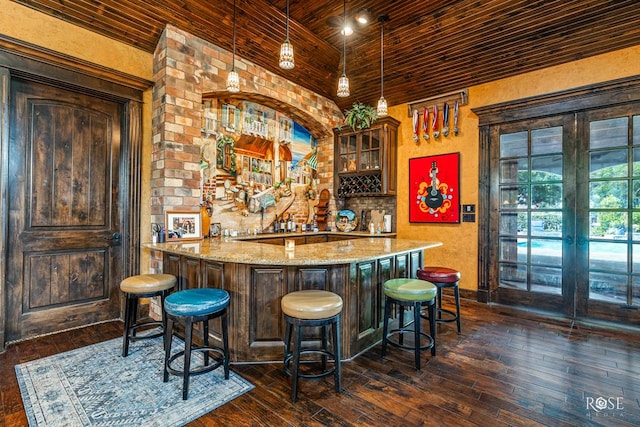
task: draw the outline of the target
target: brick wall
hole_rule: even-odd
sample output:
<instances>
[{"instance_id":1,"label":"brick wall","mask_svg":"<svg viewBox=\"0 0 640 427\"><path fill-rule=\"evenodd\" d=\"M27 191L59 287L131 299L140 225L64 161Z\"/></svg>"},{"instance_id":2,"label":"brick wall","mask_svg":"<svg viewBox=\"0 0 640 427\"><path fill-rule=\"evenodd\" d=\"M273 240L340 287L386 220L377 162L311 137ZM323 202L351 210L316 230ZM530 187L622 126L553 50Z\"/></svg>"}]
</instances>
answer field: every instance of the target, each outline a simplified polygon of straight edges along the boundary
<instances>
[{"instance_id":1,"label":"brick wall","mask_svg":"<svg viewBox=\"0 0 640 427\"><path fill-rule=\"evenodd\" d=\"M168 24L161 37L154 53L154 78L152 128L151 223L164 223L164 211L168 209L197 209L201 201L200 176L200 158L202 113L201 108L203 94L210 96L230 96L226 89L226 78L232 67L232 57L231 53ZM310 131L318 139L318 162L319 190L327 188L332 192L333 170L333 130L342 118L342 113L333 101L311 92L259 67L247 60L236 56L235 68L240 77L241 88L240 97L281 111ZM161 268L160 262L154 254L151 267Z\"/></svg>"}]
</instances>

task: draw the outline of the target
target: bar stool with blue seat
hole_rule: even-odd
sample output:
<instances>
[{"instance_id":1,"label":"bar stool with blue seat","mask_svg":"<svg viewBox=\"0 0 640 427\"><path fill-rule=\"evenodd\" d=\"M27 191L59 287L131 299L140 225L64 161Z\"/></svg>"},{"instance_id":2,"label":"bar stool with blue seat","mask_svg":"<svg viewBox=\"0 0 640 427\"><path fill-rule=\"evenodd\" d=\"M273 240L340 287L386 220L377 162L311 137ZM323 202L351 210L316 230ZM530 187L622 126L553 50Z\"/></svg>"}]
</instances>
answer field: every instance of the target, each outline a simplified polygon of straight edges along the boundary
<instances>
[{"instance_id":1,"label":"bar stool with blue seat","mask_svg":"<svg viewBox=\"0 0 640 427\"><path fill-rule=\"evenodd\" d=\"M299 378L308 379L320 379L333 374L334 378L335 390L338 394L342 391L341 382L340 320L343 303L341 296L331 292L322 290L303 290L289 293L281 299L281 306L286 323L285 331L284 369L286 374L292 377L292 387L291 398L294 403L297 399L298 383ZM302 347L302 333L304 327L322 327L322 348ZM307 354L320 354L322 366L319 372L313 373L300 373L301 356ZM328 326L332 327L332 352L329 348ZM327 362L330 357L333 361L333 366L329 369ZM291 342L293 332L293 349L291 349Z\"/></svg>"},{"instance_id":2,"label":"bar stool with blue seat","mask_svg":"<svg viewBox=\"0 0 640 427\"><path fill-rule=\"evenodd\" d=\"M176 285L176 277L168 274L142 274L128 277L121 281L120 288L124 294L125 300L124 327L122 351L122 357L128 357L129 346L130 342L139 340L159 337L163 335L166 327L166 319L162 311L162 321L138 321L137 316L139 298L147 298L160 297L161 310L166 297ZM140 328L150 328L153 326L161 326L157 332L150 332L141 335L137 333Z\"/></svg>"},{"instance_id":3,"label":"bar stool with blue seat","mask_svg":"<svg viewBox=\"0 0 640 427\"><path fill-rule=\"evenodd\" d=\"M199 288L179 291L168 296L165 300L164 310L167 318L167 325L164 338L165 352L165 359L163 377L163 382L167 382L170 374L183 376L183 387L182 400L188 399L189 382L189 376L207 373L223 365L225 379L229 379L229 355L227 309L230 299L228 292L221 289L205 288ZM209 320L221 317L222 329L222 347L209 346ZM171 355L171 349L174 332L174 322L184 323L185 329L185 335L184 350ZM193 345L193 323L203 322L203 346ZM203 365L191 369L191 356L194 351L203 352ZM183 357L183 366L181 370L172 367L172 363L177 359ZM210 353L218 354L213 363L209 364Z\"/></svg>"},{"instance_id":4,"label":"bar stool with blue seat","mask_svg":"<svg viewBox=\"0 0 640 427\"><path fill-rule=\"evenodd\" d=\"M437 290L435 285L419 279L403 278L396 278L385 281L383 285L383 290L385 297L385 303L382 347L381 356L385 357L388 344L400 348L414 350L415 366L417 370L421 370L421 350L430 349L433 357L436 353L436 334L435 311L435 301ZM389 331L389 323L392 304L398 306L400 312L398 328ZM421 331L421 308L427 306L429 317L430 334ZM404 323L404 307L413 307L413 321L406 325ZM402 339L404 334L413 334L413 345L405 345ZM399 334L397 342L391 339L395 334ZM426 343L422 344L423 339L426 339ZM413 327L409 328L412 323Z\"/></svg>"},{"instance_id":5,"label":"bar stool with blue seat","mask_svg":"<svg viewBox=\"0 0 640 427\"><path fill-rule=\"evenodd\" d=\"M461 276L459 271L447 267L429 266L417 270L417 278L433 283L437 288L437 313L436 322L456 322L458 335L461 333L460 298L458 285ZM453 288L456 312L442 308L442 288ZM444 313L448 317L443 317Z\"/></svg>"}]
</instances>

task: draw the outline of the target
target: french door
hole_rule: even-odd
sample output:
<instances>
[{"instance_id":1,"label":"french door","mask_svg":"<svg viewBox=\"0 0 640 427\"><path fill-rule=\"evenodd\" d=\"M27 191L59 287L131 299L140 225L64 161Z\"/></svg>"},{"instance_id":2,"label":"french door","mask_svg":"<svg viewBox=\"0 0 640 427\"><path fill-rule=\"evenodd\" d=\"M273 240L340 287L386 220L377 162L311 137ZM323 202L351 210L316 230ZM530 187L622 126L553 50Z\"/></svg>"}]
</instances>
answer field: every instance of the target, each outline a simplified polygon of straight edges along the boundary
<instances>
[{"instance_id":1,"label":"french door","mask_svg":"<svg viewBox=\"0 0 640 427\"><path fill-rule=\"evenodd\" d=\"M492 127L490 153L491 212L497 213L490 220L490 233L494 256L491 263L492 276L497 283L492 299L497 302L560 313L573 318L589 318L635 323L639 320L640 294L640 103L501 124Z\"/></svg>"}]
</instances>

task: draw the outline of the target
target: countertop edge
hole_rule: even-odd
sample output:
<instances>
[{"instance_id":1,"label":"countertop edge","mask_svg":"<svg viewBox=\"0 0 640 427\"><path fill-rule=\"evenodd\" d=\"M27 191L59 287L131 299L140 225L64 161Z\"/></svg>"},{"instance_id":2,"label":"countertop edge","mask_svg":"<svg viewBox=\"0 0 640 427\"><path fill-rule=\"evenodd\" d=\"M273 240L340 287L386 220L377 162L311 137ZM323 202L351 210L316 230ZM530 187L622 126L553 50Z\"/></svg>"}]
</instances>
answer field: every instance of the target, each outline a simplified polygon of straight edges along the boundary
<instances>
[{"instance_id":1,"label":"countertop edge","mask_svg":"<svg viewBox=\"0 0 640 427\"><path fill-rule=\"evenodd\" d=\"M212 261L245 264L264 265L288 265L292 266L346 264L369 261L389 256L393 256L418 250L426 250L442 246L442 242L392 238L388 237L354 236L354 239L331 242L313 243L296 246L294 250L288 251L282 246L228 238L205 239L194 241L188 241L161 243L153 243L147 242L140 244L145 248L152 250L198 258ZM294 232L284 236L269 235L275 237L295 237Z\"/></svg>"}]
</instances>

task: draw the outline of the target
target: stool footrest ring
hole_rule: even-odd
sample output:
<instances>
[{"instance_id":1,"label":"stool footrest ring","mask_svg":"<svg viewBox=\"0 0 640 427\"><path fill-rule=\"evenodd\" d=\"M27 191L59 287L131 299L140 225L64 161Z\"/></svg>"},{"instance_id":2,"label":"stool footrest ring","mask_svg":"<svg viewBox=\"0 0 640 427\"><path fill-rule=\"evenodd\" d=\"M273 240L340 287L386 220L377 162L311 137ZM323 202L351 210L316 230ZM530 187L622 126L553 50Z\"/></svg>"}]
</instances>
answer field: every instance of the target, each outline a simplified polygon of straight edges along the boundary
<instances>
[{"instance_id":1,"label":"stool footrest ring","mask_svg":"<svg viewBox=\"0 0 640 427\"><path fill-rule=\"evenodd\" d=\"M151 321L147 322L139 323L129 328L128 341L135 341L140 340L160 337L164 335L164 330L162 321ZM138 329L144 327L148 327L150 326L159 327L160 330L151 334L145 335L133 335ZM154 329L149 329L150 332Z\"/></svg>"},{"instance_id":2,"label":"stool footrest ring","mask_svg":"<svg viewBox=\"0 0 640 427\"><path fill-rule=\"evenodd\" d=\"M214 352L219 354L223 356L223 360L212 359L216 362L211 364L197 367L189 370L188 375L198 375L206 373L211 371L223 365L224 361L224 351L216 347L193 347L191 350L192 353L196 351L203 352ZM167 365L167 371L172 374L179 376L184 376L183 370L178 370L172 367L171 363L177 359L184 356L185 350L176 353L169 358Z\"/></svg>"},{"instance_id":3,"label":"stool footrest ring","mask_svg":"<svg viewBox=\"0 0 640 427\"><path fill-rule=\"evenodd\" d=\"M320 379L334 374L336 368L335 355L331 352L318 349L306 349L300 351L300 356L307 354L319 354L323 356L333 358L326 361L335 364L330 368L326 369L321 372L314 374L308 374L298 373L298 378L311 379ZM293 359L294 354L288 354L284 360L284 371L289 376L293 375L289 367ZM322 360L300 360L300 364L324 363Z\"/></svg>"},{"instance_id":4,"label":"stool footrest ring","mask_svg":"<svg viewBox=\"0 0 640 427\"><path fill-rule=\"evenodd\" d=\"M454 322L458 320L458 317L455 312L452 311L447 309L440 308L436 308L437 314L436 318L436 322L448 323L449 322ZM428 315L421 313L421 317L425 319L428 319ZM442 314L447 314L445 315L451 316L446 318L441 318Z\"/></svg>"},{"instance_id":5,"label":"stool footrest ring","mask_svg":"<svg viewBox=\"0 0 640 427\"><path fill-rule=\"evenodd\" d=\"M390 330L386 337L385 337L387 344L391 345L395 347L410 350L415 350L415 348L412 344L411 346L398 343L390 339L393 335L398 334L409 334L414 335L414 329L399 328ZM428 343L419 346L420 349L431 349L434 345L434 340L430 335L425 332L420 331L419 334L424 338L428 339Z\"/></svg>"}]
</instances>

